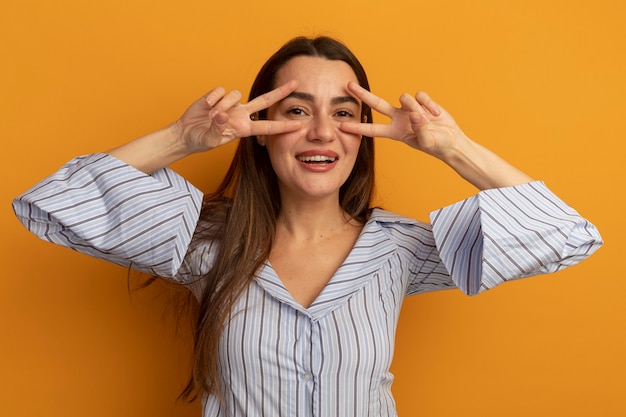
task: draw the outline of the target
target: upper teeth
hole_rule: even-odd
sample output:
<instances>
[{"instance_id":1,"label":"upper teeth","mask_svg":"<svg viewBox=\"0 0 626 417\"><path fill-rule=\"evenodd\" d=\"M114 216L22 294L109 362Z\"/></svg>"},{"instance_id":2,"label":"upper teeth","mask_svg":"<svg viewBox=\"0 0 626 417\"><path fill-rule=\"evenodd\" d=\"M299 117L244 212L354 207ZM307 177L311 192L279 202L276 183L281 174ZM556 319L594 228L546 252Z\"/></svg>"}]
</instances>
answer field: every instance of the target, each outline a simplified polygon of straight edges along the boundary
<instances>
[{"instance_id":1,"label":"upper teeth","mask_svg":"<svg viewBox=\"0 0 626 417\"><path fill-rule=\"evenodd\" d=\"M317 155L313 156L300 156L297 158L301 161L306 162L320 162L325 161L334 162L336 159L336 157L324 156L320 155Z\"/></svg>"}]
</instances>

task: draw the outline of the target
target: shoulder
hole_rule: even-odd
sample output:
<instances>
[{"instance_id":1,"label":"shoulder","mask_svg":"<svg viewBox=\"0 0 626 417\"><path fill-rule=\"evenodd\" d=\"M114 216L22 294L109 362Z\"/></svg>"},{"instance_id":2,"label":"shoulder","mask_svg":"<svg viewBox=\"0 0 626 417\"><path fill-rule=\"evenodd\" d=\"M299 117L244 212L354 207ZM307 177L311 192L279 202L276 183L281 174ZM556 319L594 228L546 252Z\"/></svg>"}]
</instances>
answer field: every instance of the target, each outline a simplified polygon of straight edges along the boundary
<instances>
[{"instance_id":1,"label":"shoulder","mask_svg":"<svg viewBox=\"0 0 626 417\"><path fill-rule=\"evenodd\" d=\"M408 217L379 208L374 208L369 219L368 218L368 223L373 222L382 225L400 224L411 225L420 224L420 222L412 218Z\"/></svg>"},{"instance_id":2,"label":"shoulder","mask_svg":"<svg viewBox=\"0 0 626 417\"><path fill-rule=\"evenodd\" d=\"M430 242L432 233L432 229L429 223L422 222L415 219L377 208L373 210L364 230L377 230L385 234L391 240L401 246L408 244L414 245L418 240L423 243Z\"/></svg>"}]
</instances>

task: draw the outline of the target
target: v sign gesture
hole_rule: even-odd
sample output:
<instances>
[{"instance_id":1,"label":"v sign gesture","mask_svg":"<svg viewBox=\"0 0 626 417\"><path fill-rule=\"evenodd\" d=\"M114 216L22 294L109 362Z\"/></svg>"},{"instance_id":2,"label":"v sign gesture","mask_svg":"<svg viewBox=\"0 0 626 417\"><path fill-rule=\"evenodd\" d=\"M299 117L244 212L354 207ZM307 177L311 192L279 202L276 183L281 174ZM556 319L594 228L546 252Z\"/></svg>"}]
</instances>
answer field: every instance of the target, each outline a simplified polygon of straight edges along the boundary
<instances>
[{"instance_id":1,"label":"v sign gesture","mask_svg":"<svg viewBox=\"0 0 626 417\"><path fill-rule=\"evenodd\" d=\"M387 116L391 119L391 124L368 124L344 123L341 127L343 131L374 137L384 137L401 141L414 148L441 159L445 159L445 155L464 134L450 115L424 92L420 92L413 97L405 93L400 98L401 107L399 108L393 106L383 99L371 93L355 83L350 83L348 87L349 91L366 104L378 112Z\"/></svg>"},{"instance_id":2,"label":"v sign gesture","mask_svg":"<svg viewBox=\"0 0 626 417\"><path fill-rule=\"evenodd\" d=\"M193 153L207 151L239 138L245 138L250 136L278 134L298 130L302 124L298 121L286 121L256 120L256 114L289 95L297 86L297 82L292 81L257 97L245 104L240 103L241 93L236 90L228 92L222 87L215 88L190 106L179 120L165 128L139 138L109 151L109 154L149 174Z\"/></svg>"},{"instance_id":3,"label":"v sign gesture","mask_svg":"<svg viewBox=\"0 0 626 417\"><path fill-rule=\"evenodd\" d=\"M238 138L245 138L250 136L279 134L296 130L302 125L298 121L282 121L256 120L255 117L258 112L267 108L285 97L295 90L297 82L291 81L255 98L249 102L244 104L239 103L242 97L238 89L228 92L222 87L217 87L190 106L185 113L176 123L179 138L190 153L206 151L227 143Z\"/></svg>"},{"instance_id":4,"label":"v sign gesture","mask_svg":"<svg viewBox=\"0 0 626 417\"><path fill-rule=\"evenodd\" d=\"M413 97L405 93L400 98L401 108L395 107L386 101L352 82L348 86L349 91L364 103L380 113L388 116L391 120L390 124L352 123L346 122L341 124L341 129L346 132L373 137L384 137L401 141L414 148L436 157L449 165L461 176L480 189L510 186L532 181L532 179L487 149L476 143L466 136L449 113L422 91Z\"/></svg>"}]
</instances>

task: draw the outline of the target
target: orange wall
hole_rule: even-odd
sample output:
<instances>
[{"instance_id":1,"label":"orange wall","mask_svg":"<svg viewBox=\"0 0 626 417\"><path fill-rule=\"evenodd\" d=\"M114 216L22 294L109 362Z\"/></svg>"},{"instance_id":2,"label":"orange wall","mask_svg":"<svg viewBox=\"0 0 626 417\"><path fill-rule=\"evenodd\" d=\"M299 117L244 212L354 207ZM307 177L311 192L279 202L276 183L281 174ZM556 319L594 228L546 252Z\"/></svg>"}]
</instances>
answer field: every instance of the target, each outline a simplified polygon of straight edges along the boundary
<instances>
[{"instance_id":1,"label":"orange wall","mask_svg":"<svg viewBox=\"0 0 626 417\"><path fill-rule=\"evenodd\" d=\"M177 337L173 318L162 314L169 297L161 286L128 296L127 271L43 242L28 234L11 215L10 200L73 156L109 148L174 120L193 99L218 84L247 91L263 60L292 35L331 34L349 43L368 69L373 90L394 103L401 93L424 89L448 108L468 134L549 184L559 195L598 225L606 241L605 247L585 263L557 274L509 284L473 299L452 291L408 298L401 318L394 369L397 377L394 387L400 416L569 416L625 416L626 333L625 274L620 261L626 251L624 150L626 5L618 0L579 1L521 0L358 1L252 2L109 0L97 3L78 0L26 0L5 2L0 17L0 137L3 145L0 254L4 268L0 284L0 416L199 416L198 405L186 406L173 402L185 379L189 336L183 328ZM469 195L474 191L442 164L390 141L378 140L379 203L392 210L424 220L428 211ZM200 187L210 191L223 172L232 146L210 155L195 156L175 167Z\"/></svg>"}]
</instances>

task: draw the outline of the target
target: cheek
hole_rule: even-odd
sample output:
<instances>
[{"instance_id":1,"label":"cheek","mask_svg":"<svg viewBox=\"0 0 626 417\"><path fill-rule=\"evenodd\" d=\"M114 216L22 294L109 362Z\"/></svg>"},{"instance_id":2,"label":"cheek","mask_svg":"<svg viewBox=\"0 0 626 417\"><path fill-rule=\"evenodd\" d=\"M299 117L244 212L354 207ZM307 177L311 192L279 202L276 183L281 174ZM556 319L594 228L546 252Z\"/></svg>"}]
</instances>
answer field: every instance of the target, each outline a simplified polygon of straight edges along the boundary
<instances>
[{"instance_id":1,"label":"cheek","mask_svg":"<svg viewBox=\"0 0 626 417\"><path fill-rule=\"evenodd\" d=\"M354 167L358 158L360 149L362 144L362 140L359 136L359 138L355 139L351 142L350 154L352 165L352 169L354 169Z\"/></svg>"},{"instance_id":2,"label":"cheek","mask_svg":"<svg viewBox=\"0 0 626 417\"><path fill-rule=\"evenodd\" d=\"M361 137L352 135L351 136L346 142L346 146L348 151L353 157L355 160L359 151L362 141Z\"/></svg>"},{"instance_id":3,"label":"cheek","mask_svg":"<svg viewBox=\"0 0 626 417\"><path fill-rule=\"evenodd\" d=\"M276 136L266 137L266 142L265 144L270 160L275 168L276 170L276 165L283 164L288 160L292 159L289 145L290 141L288 137L284 137L287 135L278 135Z\"/></svg>"}]
</instances>

